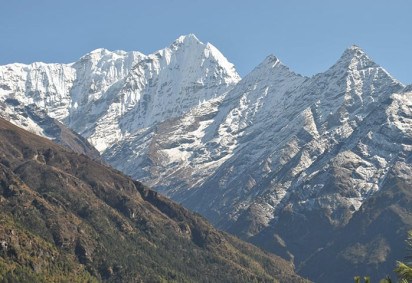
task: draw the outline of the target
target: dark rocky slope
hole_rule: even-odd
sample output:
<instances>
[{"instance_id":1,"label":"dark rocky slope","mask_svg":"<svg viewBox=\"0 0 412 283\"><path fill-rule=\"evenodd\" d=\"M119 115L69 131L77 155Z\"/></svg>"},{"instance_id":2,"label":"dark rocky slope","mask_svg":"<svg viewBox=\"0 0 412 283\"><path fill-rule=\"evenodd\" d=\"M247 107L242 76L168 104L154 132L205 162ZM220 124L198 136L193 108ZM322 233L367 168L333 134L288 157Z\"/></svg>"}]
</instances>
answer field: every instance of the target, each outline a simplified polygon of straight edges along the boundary
<instances>
[{"instance_id":1,"label":"dark rocky slope","mask_svg":"<svg viewBox=\"0 0 412 283\"><path fill-rule=\"evenodd\" d=\"M404 162L397 162L393 167L382 185L382 190L371 197L352 218L348 225L331 238L325 248L313 254L311 258L300 266L298 270L311 278L316 282L350 282L353 275L371 275L371 282L377 282L385 276L389 274L393 280L397 277L393 272L397 260L402 260L408 253L405 241L408 230L412 229L412 167L410 163L412 155L409 155ZM352 274L348 274L348 270L352 270ZM322 271L317 267L322 265Z\"/></svg>"},{"instance_id":2,"label":"dark rocky slope","mask_svg":"<svg viewBox=\"0 0 412 283\"><path fill-rule=\"evenodd\" d=\"M200 216L192 213L173 202L116 171L81 154L75 153L17 127L0 118L0 212L2 216L0 222L0 280L28 281L61 281L76 282L93 281L140 282L260 282L303 282L304 280L295 274L292 265L279 257L265 253L253 246L215 229Z\"/></svg>"}]
</instances>

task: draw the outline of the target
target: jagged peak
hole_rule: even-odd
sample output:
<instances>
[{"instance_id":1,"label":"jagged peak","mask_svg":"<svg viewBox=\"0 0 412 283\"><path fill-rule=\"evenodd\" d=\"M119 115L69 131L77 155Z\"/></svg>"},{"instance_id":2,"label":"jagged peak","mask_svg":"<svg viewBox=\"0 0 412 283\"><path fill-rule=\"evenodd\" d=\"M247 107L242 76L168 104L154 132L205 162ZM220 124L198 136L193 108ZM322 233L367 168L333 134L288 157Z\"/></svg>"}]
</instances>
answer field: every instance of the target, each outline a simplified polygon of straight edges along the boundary
<instances>
[{"instance_id":1,"label":"jagged peak","mask_svg":"<svg viewBox=\"0 0 412 283\"><path fill-rule=\"evenodd\" d=\"M300 76L302 76L294 72L287 66L282 63L276 55L270 54L254 69L251 73L266 71L277 69Z\"/></svg>"},{"instance_id":2,"label":"jagged peak","mask_svg":"<svg viewBox=\"0 0 412 283\"><path fill-rule=\"evenodd\" d=\"M132 51L128 52L123 50L119 50L111 51L107 49L103 48L98 48L86 54L81 57L79 62L85 61L90 61L95 62L92 64L94 64L103 60L103 61L116 59L121 58L125 58L129 56L133 57L134 58L146 56L144 54L137 51ZM72 64L77 64L78 62L76 62Z\"/></svg>"},{"instance_id":3,"label":"jagged peak","mask_svg":"<svg viewBox=\"0 0 412 283\"><path fill-rule=\"evenodd\" d=\"M182 35L177 38L172 44L172 46L180 46L185 45L183 46L200 45L205 45L193 34L189 34L187 35Z\"/></svg>"},{"instance_id":4,"label":"jagged peak","mask_svg":"<svg viewBox=\"0 0 412 283\"><path fill-rule=\"evenodd\" d=\"M372 67L376 68L380 66L374 62L359 46L355 45L351 45L351 46L345 49L345 50L339 59L331 68L333 70L338 68L349 69L358 69L358 70Z\"/></svg>"},{"instance_id":5,"label":"jagged peak","mask_svg":"<svg viewBox=\"0 0 412 283\"><path fill-rule=\"evenodd\" d=\"M275 55L271 54L269 54L264 60L261 64L270 65L272 66L272 68L279 65L283 65L283 64Z\"/></svg>"},{"instance_id":6,"label":"jagged peak","mask_svg":"<svg viewBox=\"0 0 412 283\"><path fill-rule=\"evenodd\" d=\"M282 63L276 55L270 54L256 67L242 79L241 83L248 84L257 80L261 81L263 80L270 84L274 82L278 82L285 79L289 81L297 80L303 80L307 78L307 77L301 75L293 71L287 66Z\"/></svg>"},{"instance_id":7,"label":"jagged peak","mask_svg":"<svg viewBox=\"0 0 412 283\"><path fill-rule=\"evenodd\" d=\"M355 44L352 44L352 45L347 48L346 48L345 52L359 52L364 53L364 50L363 52L362 48Z\"/></svg>"},{"instance_id":8,"label":"jagged peak","mask_svg":"<svg viewBox=\"0 0 412 283\"><path fill-rule=\"evenodd\" d=\"M104 48L97 48L82 56L81 59L99 58L100 58L106 55L114 53Z\"/></svg>"},{"instance_id":9,"label":"jagged peak","mask_svg":"<svg viewBox=\"0 0 412 283\"><path fill-rule=\"evenodd\" d=\"M341 61L341 59L344 60L361 59L373 62L368 56L363 49L356 45L351 45L350 47L346 48L340 58Z\"/></svg>"},{"instance_id":10,"label":"jagged peak","mask_svg":"<svg viewBox=\"0 0 412 283\"><path fill-rule=\"evenodd\" d=\"M163 57L167 65L172 62L173 54L180 56L183 56L184 60L179 63L185 64L184 62L191 64L196 64L203 65L206 58L207 59L213 59L209 61L223 68L229 77L228 82L235 84L241 79L233 64L228 61L227 59L216 47L209 43L203 43L193 34L186 35L182 35L172 43L169 47L159 50L152 54L148 55L148 60L158 60ZM189 60L190 58L194 60Z\"/></svg>"},{"instance_id":11,"label":"jagged peak","mask_svg":"<svg viewBox=\"0 0 412 283\"><path fill-rule=\"evenodd\" d=\"M109 55L113 55L124 56L130 54L144 55L144 54L138 51L132 51L116 50L112 51L104 48L98 48L92 51L81 57L94 56L101 57Z\"/></svg>"},{"instance_id":12,"label":"jagged peak","mask_svg":"<svg viewBox=\"0 0 412 283\"><path fill-rule=\"evenodd\" d=\"M91 54L103 54L109 52L110 52L110 51L104 48L99 48L95 49L88 53Z\"/></svg>"},{"instance_id":13,"label":"jagged peak","mask_svg":"<svg viewBox=\"0 0 412 283\"><path fill-rule=\"evenodd\" d=\"M179 37L168 47L159 50L149 55L149 57L161 57L166 56L166 57L170 56L171 53L180 52L185 52L196 53L200 52L205 49L206 45L199 40L194 34L191 34L187 35L183 35Z\"/></svg>"},{"instance_id":14,"label":"jagged peak","mask_svg":"<svg viewBox=\"0 0 412 283\"><path fill-rule=\"evenodd\" d=\"M372 60L365 52L365 51L356 45L352 45L345 50L337 62L325 72L317 75L328 74L349 72L359 71L369 69L378 69L382 72L385 73L387 78L398 84L403 86L403 84L397 80L388 72L383 68Z\"/></svg>"}]
</instances>

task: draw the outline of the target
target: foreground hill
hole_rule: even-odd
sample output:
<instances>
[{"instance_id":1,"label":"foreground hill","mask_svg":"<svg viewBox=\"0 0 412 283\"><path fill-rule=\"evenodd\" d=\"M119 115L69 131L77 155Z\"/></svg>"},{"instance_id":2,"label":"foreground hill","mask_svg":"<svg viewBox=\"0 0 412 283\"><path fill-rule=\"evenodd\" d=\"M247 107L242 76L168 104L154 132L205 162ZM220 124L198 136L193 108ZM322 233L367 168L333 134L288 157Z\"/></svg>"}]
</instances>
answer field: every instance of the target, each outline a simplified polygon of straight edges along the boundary
<instances>
[{"instance_id":1,"label":"foreground hill","mask_svg":"<svg viewBox=\"0 0 412 283\"><path fill-rule=\"evenodd\" d=\"M253 246L216 230L201 217L190 212L120 173L85 156L67 150L44 138L38 137L0 118L0 211L2 216L0 222L0 280L31 281L86 281L159 282L163 281L190 282L200 281L209 282L272 282L278 280L282 282L304 282L294 272L291 264L275 256L265 253Z\"/></svg>"}]
</instances>

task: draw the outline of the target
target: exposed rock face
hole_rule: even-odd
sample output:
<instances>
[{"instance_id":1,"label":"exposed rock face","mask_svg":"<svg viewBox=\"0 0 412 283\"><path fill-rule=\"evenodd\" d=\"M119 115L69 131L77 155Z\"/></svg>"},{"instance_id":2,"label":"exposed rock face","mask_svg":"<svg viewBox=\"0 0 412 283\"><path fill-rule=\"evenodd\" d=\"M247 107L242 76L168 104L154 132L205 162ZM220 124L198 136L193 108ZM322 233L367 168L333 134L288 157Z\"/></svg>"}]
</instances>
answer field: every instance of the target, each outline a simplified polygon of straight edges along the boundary
<instances>
[{"instance_id":1,"label":"exposed rock face","mask_svg":"<svg viewBox=\"0 0 412 283\"><path fill-rule=\"evenodd\" d=\"M323 247L312 254L311 258L300 265L298 269L303 274L312 278L315 282L350 281L352 274L366 274L371 275L371 281L378 281L389 274L393 279L397 276L393 274L394 264L397 260L402 260L408 253L405 241L407 232L412 226L412 182L411 178L412 168L410 161L412 156L408 154L406 161L398 161L392 166L383 182L379 191L369 198L353 216L349 223L344 228L337 230ZM319 266L328 271L324 273L316 272Z\"/></svg>"}]
</instances>

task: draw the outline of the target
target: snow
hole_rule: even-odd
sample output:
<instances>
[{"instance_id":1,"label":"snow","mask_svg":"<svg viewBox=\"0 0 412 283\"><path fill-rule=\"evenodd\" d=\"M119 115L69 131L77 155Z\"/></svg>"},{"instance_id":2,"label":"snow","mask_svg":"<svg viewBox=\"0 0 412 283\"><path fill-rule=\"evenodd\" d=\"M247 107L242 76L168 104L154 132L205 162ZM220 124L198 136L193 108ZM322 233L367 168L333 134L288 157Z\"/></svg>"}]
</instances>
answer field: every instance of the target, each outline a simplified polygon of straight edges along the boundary
<instances>
[{"instance_id":1,"label":"snow","mask_svg":"<svg viewBox=\"0 0 412 283\"><path fill-rule=\"evenodd\" d=\"M168 118L178 117L197 105L201 101L220 96L241 79L234 68L213 45L200 42L194 35L180 36L171 46L146 56L139 52L111 51L101 48L95 50L81 57L79 61L71 64L53 64L35 63L30 65L14 64L0 67L0 80L8 87L0 89L0 100L11 96L26 105L33 103L46 110L50 116L59 120L83 135L102 153L115 143L126 138L141 129L149 127Z\"/></svg>"},{"instance_id":2,"label":"snow","mask_svg":"<svg viewBox=\"0 0 412 283\"><path fill-rule=\"evenodd\" d=\"M412 136L412 102L410 88L406 88L367 56L363 50L356 46L349 47L331 68L310 78L294 73L275 56L270 55L249 74L241 80L233 65L210 43L203 43L193 35L180 36L170 46L148 55L137 52L94 50L72 64L16 64L0 66L0 103L14 97L23 105L36 104L48 113L85 136L103 155L110 164L208 217L212 215L214 223L233 223L242 219L241 215L248 212L263 227L276 223L278 213L291 207L297 214L315 210L358 210L364 202L379 189L394 162L401 160L412 150L412 146L401 141ZM9 105L3 113L16 123L44 135L34 121L24 120L24 116L12 117L16 110ZM337 225L343 220L333 213L330 220Z\"/></svg>"},{"instance_id":3,"label":"snow","mask_svg":"<svg viewBox=\"0 0 412 283\"><path fill-rule=\"evenodd\" d=\"M350 47L330 70L311 78L302 77L292 72L274 56L269 56L253 71L236 85L223 99L215 101L218 105L203 103L198 108L210 109L202 113L191 111L172 123L172 129L164 134L155 133L165 142L191 140L190 145L180 143L180 149L185 148L185 153L190 152L190 157L180 152L185 160L172 164L157 165L156 173L166 168L167 175L135 174L146 182L205 215L209 215L210 207L218 211L226 211L215 222L235 221L252 206L255 212L254 216L265 226L273 221L277 212L292 204L295 210L304 211L328 207L332 210L353 207L355 212L367 198L380 188L380 184L393 161L392 153L399 149L391 149L381 137L362 134L369 126L375 133L383 125L373 119L374 115L384 115L386 111L374 111L395 92L404 87L383 69L375 63L358 47ZM324 191L331 174L338 174L337 178L343 182L351 178L350 187L345 188L353 192L346 195ZM132 175L140 165L147 173L152 167L139 163L129 171L126 164L119 167ZM195 128L196 135L188 136L188 127L199 121L208 121ZM174 167L191 172L184 176L170 174ZM341 158L339 147L342 143L346 145L340 151L346 154ZM184 194L189 189L196 189L194 194ZM340 219L336 216L332 221L339 223ZM179 188L168 191L168 187ZM381 149L382 141L386 150ZM124 151L125 145L119 145ZM346 171L345 167L354 168Z\"/></svg>"}]
</instances>

